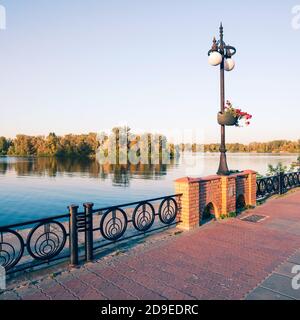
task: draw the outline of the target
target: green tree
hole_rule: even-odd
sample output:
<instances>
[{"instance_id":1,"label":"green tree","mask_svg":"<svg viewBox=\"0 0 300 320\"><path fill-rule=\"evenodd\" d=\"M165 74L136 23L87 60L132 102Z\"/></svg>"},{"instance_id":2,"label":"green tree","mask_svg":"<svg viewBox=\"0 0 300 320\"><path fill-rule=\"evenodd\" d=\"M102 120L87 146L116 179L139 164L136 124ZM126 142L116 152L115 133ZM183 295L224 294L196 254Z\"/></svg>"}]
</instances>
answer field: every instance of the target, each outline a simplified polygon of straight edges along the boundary
<instances>
[{"instance_id":1,"label":"green tree","mask_svg":"<svg viewBox=\"0 0 300 320\"><path fill-rule=\"evenodd\" d=\"M33 141L33 137L25 135L17 135L9 149L8 152L9 155L24 156L28 156L35 155L35 151L36 151Z\"/></svg>"},{"instance_id":2,"label":"green tree","mask_svg":"<svg viewBox=\"0 0 300 320\"><path fill-rule=\"evenodd\" d=\"M286 173L288 171L287 166L285 166L280 162L275 166L274 166L270 164L269 163L268 168L267 175L275 175L281 173Z\"/></svg>"},{"instance_id":3,"label":"green tree","mask_svg":"<svg viewBox=\"0 0 300 320\"><path fill-rule=\"evenodd\" d=\"M10 146L11 142L10 140L9 140L4 137L0 137L0 155L6 155Z\"/></svg>"}]
</instances>

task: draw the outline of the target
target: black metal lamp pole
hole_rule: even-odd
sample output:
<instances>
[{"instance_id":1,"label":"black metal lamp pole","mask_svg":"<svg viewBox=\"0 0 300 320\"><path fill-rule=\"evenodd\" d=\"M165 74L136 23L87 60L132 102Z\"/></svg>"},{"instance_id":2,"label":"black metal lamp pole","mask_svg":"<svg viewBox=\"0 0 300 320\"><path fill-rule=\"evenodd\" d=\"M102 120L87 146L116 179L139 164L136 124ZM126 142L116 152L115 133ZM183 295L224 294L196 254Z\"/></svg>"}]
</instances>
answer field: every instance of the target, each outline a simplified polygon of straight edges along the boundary
<instances>
[{"instance_id":1,"label":"black metal lamp pole","mask_svg":"<svg viewBox=\"0 0 300 320\"><path fill-rule=\"evenodd\" d=\"M220 33L220 39L218 42L214 37L212 49L208 52L209 56L211 53L216 52L220 54L220 63L216 63L220 65L220 110L223 114L225 110L225 63L226 59L230 59L236 52L236 50L234 47L226 45L223 39L223 28L222 22L219 29ZM228 168L226 155L225 130L225 125L221 125L221 136L220 155L220 159L219 168L217 174L220 175L229 175L230 172ZM215 57L218 58L218 56Z\"/></svg>"},{"instance_id":2,"label":"black metal lamp pole","mask_svg":"<svg viewBox=\"0 0 300 320\"><path fill-rule=\"evenodd\" d=\"M224 59L224 53L223 32L223 27L221 23L220 30L220 52L222 56L222 61L220 65L220 110L222 114L224 112L225 104L225 80ZM221 138L220 155L220 159L219 168L217 174L220 175L229 175L230 173L228 168L226 154L225 131L225 125L221 125Z\"/></svg>"}]
</instances>

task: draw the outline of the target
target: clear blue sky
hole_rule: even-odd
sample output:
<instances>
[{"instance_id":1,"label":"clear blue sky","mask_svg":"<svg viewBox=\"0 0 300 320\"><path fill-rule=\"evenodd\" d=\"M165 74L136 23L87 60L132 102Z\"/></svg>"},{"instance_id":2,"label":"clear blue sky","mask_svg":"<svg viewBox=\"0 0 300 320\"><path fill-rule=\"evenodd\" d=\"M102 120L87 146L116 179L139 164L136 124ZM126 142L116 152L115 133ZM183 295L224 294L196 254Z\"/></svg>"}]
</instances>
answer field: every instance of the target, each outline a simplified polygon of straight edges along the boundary
<instances>
[{"instance_id":1,"label":"clear blue sky","mask_svg":"<svg viewBox=\"0 0 300 320\"><path fill-rule=\"evenodd\" d=\"M219 128L216 122L216 114L219 108L219 70L207 65L207 52L211 45L212 36L217 35L220 20L224 23L225 41L237 47L236 70L226 74L227 99L254 115L251 128L228 128L227 140L245 142L280 138L295 139L300 137L300 65L299 61L300 43L300 30L294 30L291 25L293 6L300 4L300 0L245 1L155 0L49 0L40 1L0 0L7 10L7 29L0 32L0 104L1 112L0 135L13 136L18 133L33 134L46 134L52 130L58 134L97 132L122 124L127 124L135 131L157 131L168 134L175 129L203 129L206 142L219 141Z\"/></svg>"}]
</instances>

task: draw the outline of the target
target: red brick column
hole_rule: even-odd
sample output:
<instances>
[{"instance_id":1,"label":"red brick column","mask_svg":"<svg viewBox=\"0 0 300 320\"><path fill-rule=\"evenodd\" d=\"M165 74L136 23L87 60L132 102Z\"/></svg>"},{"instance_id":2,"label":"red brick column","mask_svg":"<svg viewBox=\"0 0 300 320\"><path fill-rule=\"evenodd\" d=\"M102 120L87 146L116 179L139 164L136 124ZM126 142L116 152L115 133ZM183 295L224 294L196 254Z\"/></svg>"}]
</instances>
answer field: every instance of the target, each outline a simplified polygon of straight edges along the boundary
<instances>
[{"instance_id":1,"label":"red brick column","mask_svg":"<svg viewBox=\"0 0 300 320\"><path fill-rule=\"evenodd\" d=\"M175 181L175 190L176 194L182 193L181 202L181 211L178 218L182 221L178 226L183 229L188 230L194 229L199 226L199 181L196 179L186 178L182 178Z\"/></svg>"},{"instance_id":2,"label":"red brick column","mask_svg":"<svg viewBox=\"0 0 300 320\"><path fill-rule=\"evenodd\" d=\"M234 175L230 176L224 176L221 178L222 202L221 209L221 213L222 215L226 215L231 212L235 212L236 210L236 177L237 176Z\"/></svg>"},{"instance_id":3,"label":"red brick column","mask_svg":"<svg viewBox=\"0 0 300 320\"><path fill-rule=\"evenodd\" d=\"M257 187L256 182L257 178L257 174L256 172L251 170L247 170L247 171L243 172L248 175L248 186L246 187L247 193L246 204L253 206L256 206L256 195Z\"/></svg>"}]
</instances>

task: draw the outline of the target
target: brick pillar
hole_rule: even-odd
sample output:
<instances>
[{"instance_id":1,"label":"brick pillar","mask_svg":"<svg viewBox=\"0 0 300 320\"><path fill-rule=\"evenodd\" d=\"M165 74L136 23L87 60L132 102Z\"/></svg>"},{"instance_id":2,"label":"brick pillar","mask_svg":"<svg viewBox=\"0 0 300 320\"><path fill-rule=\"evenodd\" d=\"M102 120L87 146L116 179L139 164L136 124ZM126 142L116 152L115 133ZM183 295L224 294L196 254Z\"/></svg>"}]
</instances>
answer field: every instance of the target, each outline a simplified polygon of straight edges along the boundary
<instances>
[{"instance_id":1,"label":"brick pillar","mask_svg":"<svg viewBox=\"0 0 300 320\"><path fill-rule=\"evenodd\" d=\"M182 178L175 181L175 189L176 194L182 193L181 202L181 210L179 218L182 222L178 226L178 227L186 230L190 230L195 228L199 226L199 181L196 179L186 178Z\"/></svg>"},{"instance_id":2,"label":"brick pillar","mask_svg":"<svg viewBox=\"0 0 300 320\"><path fill-rule=\"evenodd\" d=\"M245 171L248 175L248 187L247 185L248 191L248 199L246 200L248 205L255 206L256 206L256 190L257 192L256 177L257 175L255 171L249 170Z\"/></svg>"},{"instance_id":3,"label":"brick pillar","mask_svg":"<svg viewBox=\"0 0 300 320\"><path fill-rule=\"evenodd\" d=\"M221 179L221 183L222 203L221 214L226 215L231 212L235 212L236 210L236 176L222 176Z\"/></svg>"}]
</instances>

